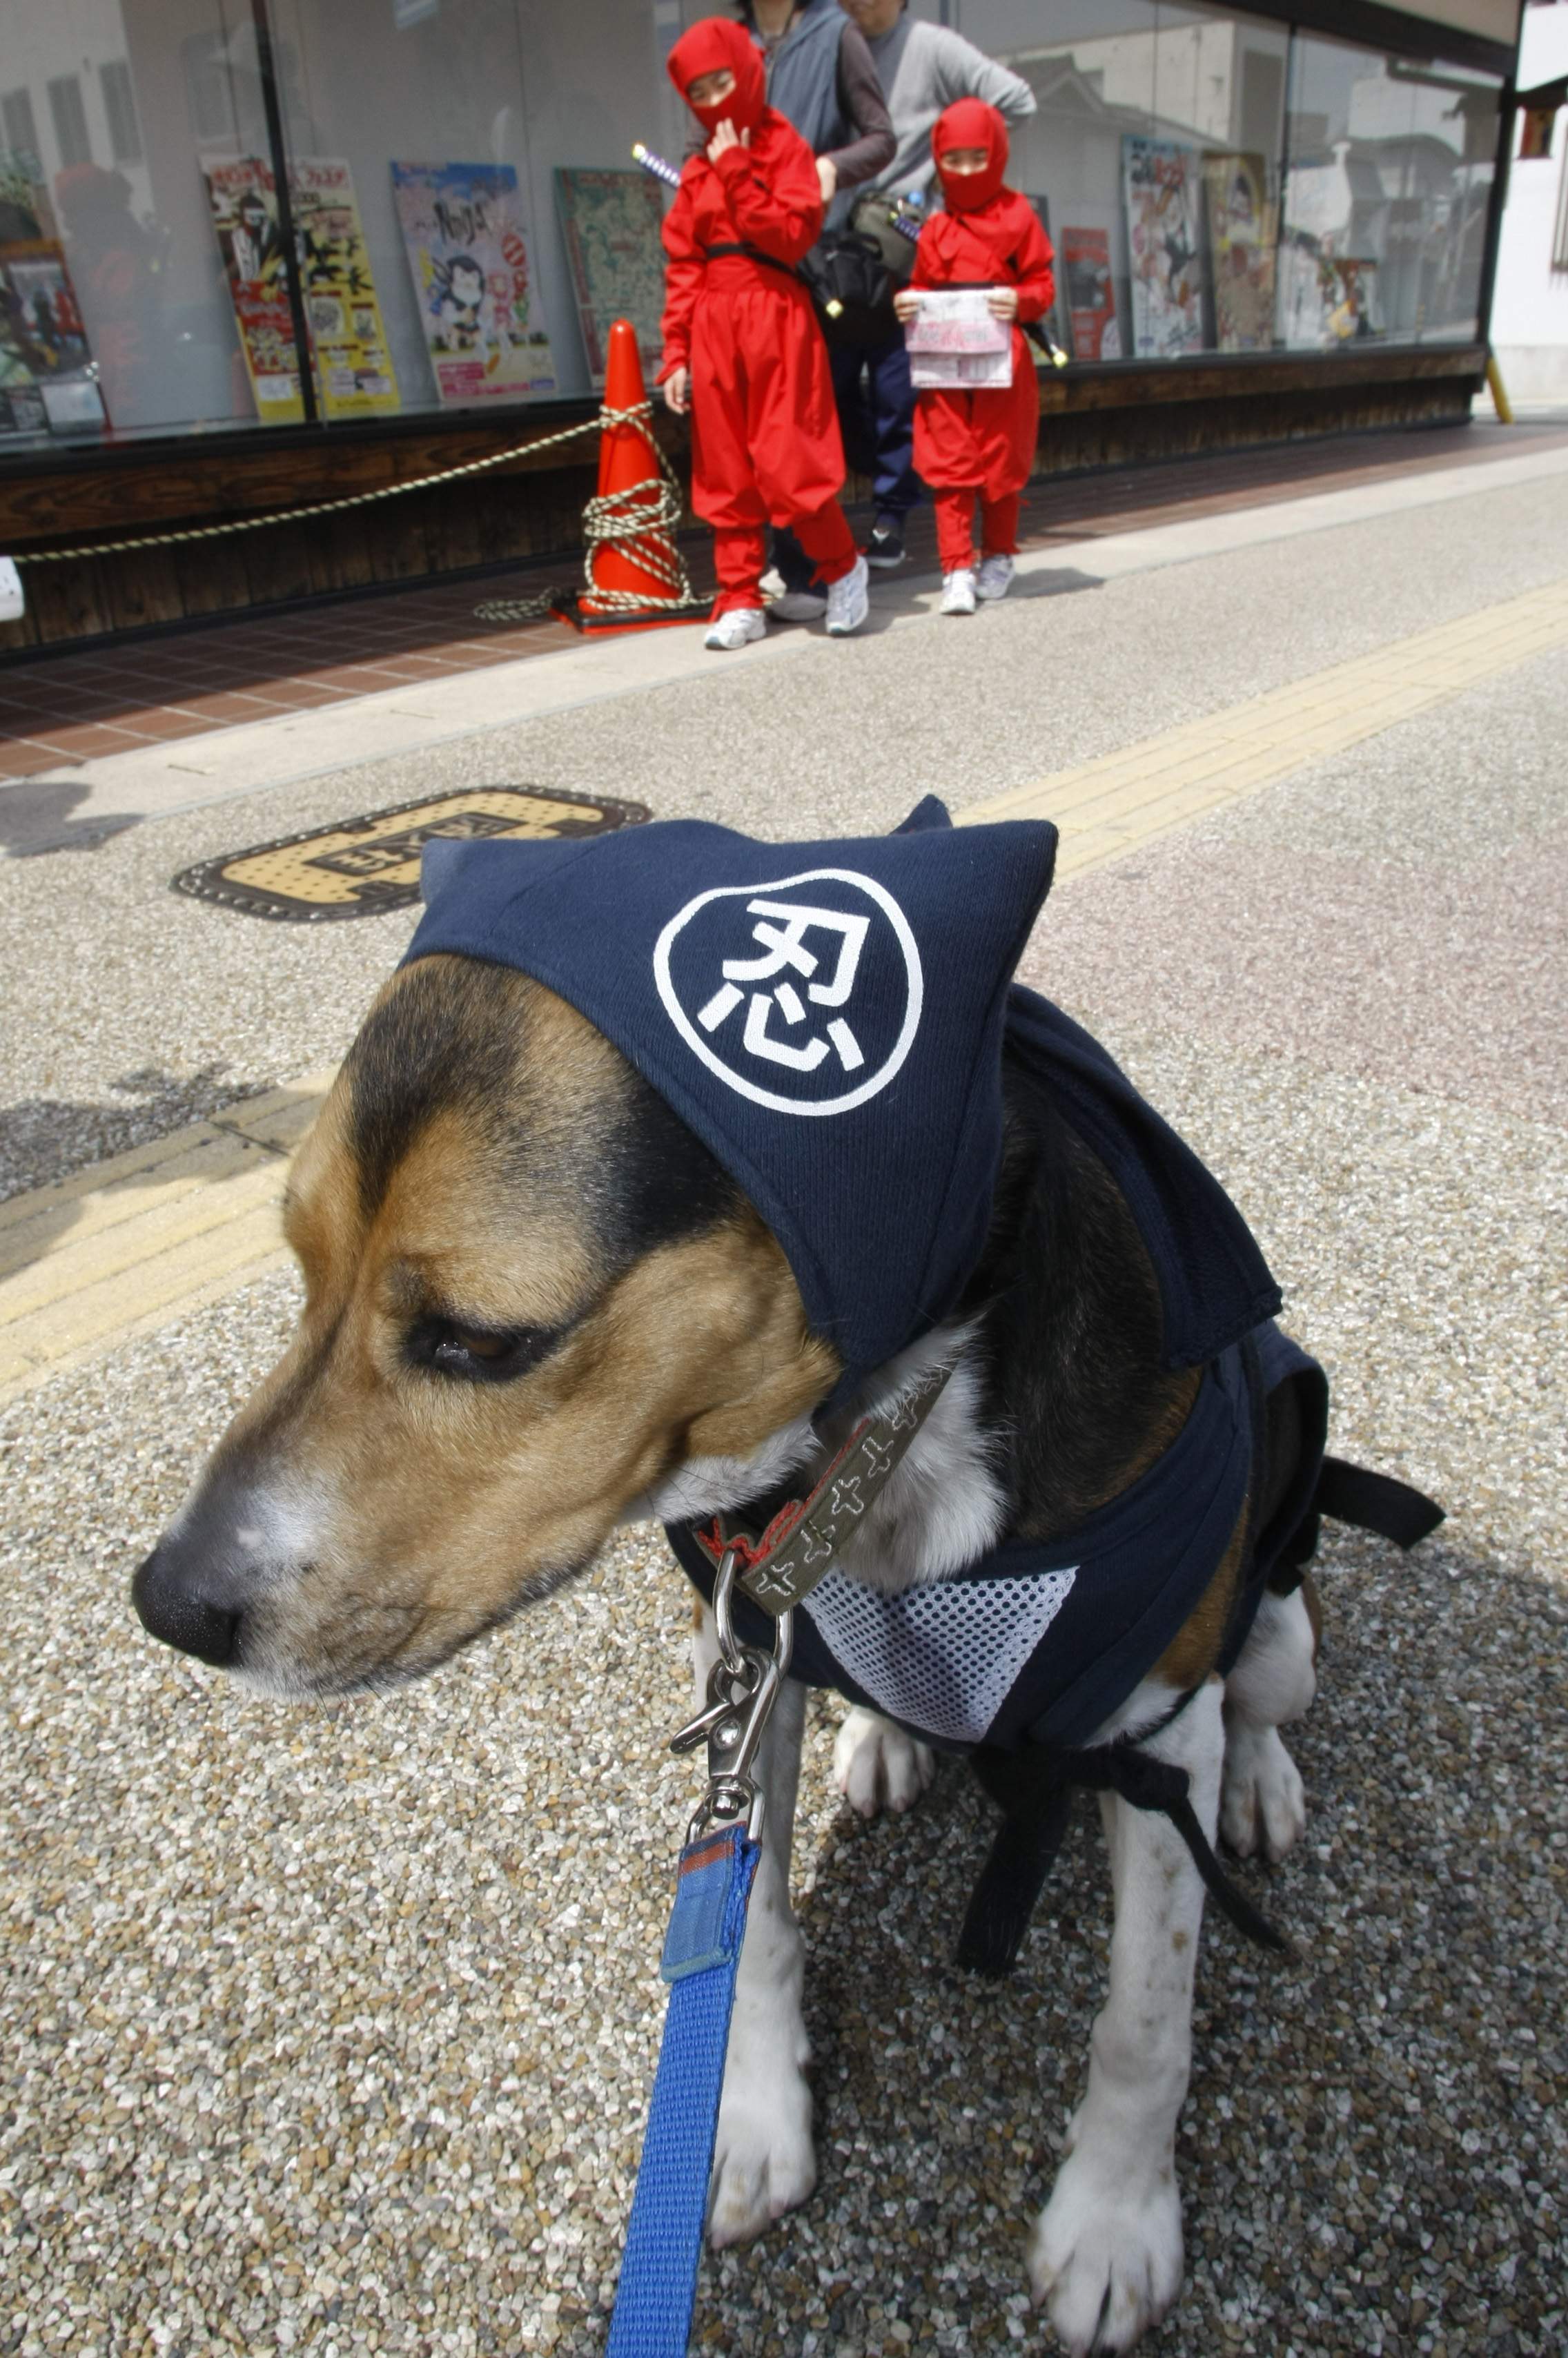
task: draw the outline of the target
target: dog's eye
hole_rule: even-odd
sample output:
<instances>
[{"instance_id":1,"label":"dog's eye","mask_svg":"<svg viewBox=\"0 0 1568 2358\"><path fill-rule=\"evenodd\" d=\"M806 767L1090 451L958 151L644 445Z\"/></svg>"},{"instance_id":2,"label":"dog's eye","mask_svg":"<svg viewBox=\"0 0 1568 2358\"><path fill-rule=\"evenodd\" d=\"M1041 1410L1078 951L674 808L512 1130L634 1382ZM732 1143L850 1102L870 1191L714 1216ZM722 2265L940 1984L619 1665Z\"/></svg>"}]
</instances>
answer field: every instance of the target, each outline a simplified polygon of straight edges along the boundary
<instances>
[{"instance_id":1,"label":"dog's eye","mask_svg":"<svg viewBox=\"0 0 1568 2358\"><path fill-rule=\"evenodd\" d=\"M418 1320L407 1336L406 1350L411 1362L442 1376L472 1382L503 1381L519 1376L535 1365L559 1340L559 1331L535 1327L494 1329L465 1325L442 1316L429 1315Z\"/></svg>"}]
</instances>

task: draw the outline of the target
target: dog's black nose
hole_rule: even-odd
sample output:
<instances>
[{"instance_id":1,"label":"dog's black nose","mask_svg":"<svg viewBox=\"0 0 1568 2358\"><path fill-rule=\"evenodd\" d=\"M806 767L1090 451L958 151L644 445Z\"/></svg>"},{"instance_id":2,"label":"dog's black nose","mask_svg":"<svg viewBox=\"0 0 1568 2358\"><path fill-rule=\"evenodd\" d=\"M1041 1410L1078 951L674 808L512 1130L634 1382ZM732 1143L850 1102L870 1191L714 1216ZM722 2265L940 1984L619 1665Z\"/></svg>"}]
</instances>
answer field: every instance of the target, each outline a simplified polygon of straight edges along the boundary
<instances>
[{"instance_id":1,"label":"dog's black nose","mask_svg":"<svg viewBox=\"0 0 1568 2358\"><path fill-rule=\"evenodd\" d=\"M195 1593L168 1542L156 1549L141 1564L133 1578L132 1600L144 1627L157 1639L211 1664L226 1666L234 1659L241 1616L214 1606Z\"/></svg>"}]
</instances>

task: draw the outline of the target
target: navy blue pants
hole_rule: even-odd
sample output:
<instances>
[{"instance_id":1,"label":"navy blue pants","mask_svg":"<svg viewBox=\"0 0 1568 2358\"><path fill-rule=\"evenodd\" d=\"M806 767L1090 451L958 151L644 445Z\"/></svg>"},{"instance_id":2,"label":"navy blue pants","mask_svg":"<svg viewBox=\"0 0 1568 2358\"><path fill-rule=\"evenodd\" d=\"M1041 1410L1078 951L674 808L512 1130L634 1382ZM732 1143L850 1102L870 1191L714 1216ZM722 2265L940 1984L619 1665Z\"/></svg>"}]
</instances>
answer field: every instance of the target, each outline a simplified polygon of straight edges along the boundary
<instances>
[{"instance_id":1,"label":"navy blue pants","mask_svg":"<svg viewBox=\"0 0 1568 2358\"><path fill-rule=\"evenodd\" d=\"M922 496L924 488L912 462L915 395L911 384L907 352L902 330L892 339L878 346L829 351L839 421L849 467L871 479L877 514L901 521ZM815 568L790 532L778 530L773 540L774 562L789 591L808 589Z\"/></svg>"}]
</instances>

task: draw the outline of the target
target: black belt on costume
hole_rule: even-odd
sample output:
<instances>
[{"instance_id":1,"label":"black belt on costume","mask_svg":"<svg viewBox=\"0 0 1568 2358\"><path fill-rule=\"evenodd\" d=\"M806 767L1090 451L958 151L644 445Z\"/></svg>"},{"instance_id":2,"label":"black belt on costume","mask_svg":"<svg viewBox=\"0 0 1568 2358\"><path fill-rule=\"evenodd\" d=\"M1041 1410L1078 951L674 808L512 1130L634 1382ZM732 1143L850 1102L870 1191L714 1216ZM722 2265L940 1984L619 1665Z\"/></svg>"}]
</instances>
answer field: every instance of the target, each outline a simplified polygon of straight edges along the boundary
<instances>
[{"instance_id":1,"label":"black belt on costume","mask_svg":"<svg viewBox=\"0 0 1568 2358\"><path fill-rule=\"evenodd\" d=\"M717 243L702 249L704 261L727 256L741 256L777 271L797 284L802 284L799 274L794 265L748 242L737 241Z\"/></svg>"}]
</instances>

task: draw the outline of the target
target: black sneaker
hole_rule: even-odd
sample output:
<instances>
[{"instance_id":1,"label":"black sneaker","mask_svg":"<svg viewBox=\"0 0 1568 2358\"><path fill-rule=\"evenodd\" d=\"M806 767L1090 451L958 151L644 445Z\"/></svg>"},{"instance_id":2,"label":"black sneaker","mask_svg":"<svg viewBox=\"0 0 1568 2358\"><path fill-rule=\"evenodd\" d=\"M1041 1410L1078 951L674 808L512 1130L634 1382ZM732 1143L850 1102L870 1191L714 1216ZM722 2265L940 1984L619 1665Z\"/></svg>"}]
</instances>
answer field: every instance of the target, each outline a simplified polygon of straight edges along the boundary
<instances>
[{"instance_id":1,"label":"black sneaker","mask_svg":"<svg viewBox=\"0 0 1568 2358\"><path fill-rule=\"evenodd\" d=\"M892 570L904 561L905 548L902 525L896 519L880 518L875 524L865 550L867 562L873 569Z\"/></svg>"}]
</instances>

